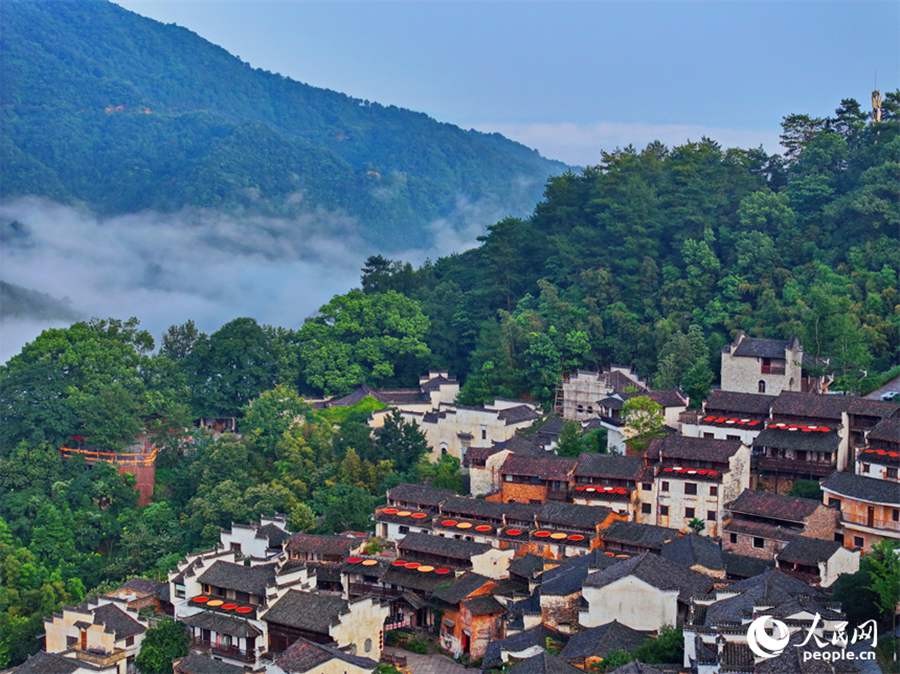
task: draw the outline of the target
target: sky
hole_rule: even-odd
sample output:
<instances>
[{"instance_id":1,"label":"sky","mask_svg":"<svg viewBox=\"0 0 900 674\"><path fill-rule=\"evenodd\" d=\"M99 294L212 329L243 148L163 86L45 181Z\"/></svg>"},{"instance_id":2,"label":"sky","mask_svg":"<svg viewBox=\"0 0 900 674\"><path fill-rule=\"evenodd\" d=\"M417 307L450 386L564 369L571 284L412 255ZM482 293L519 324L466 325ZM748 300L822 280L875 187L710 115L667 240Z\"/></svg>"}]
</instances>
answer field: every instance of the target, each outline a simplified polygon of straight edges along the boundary
<instances>
[{"instance_id":1,"label":"sky","mask_svg":"<svg viewBox=\"0 0 900 674\"><path fill-rule=\"evenodd\" d=\"M120 0L120 5L156 20L183 25L254 65L310 84L420 111L460 126L504 133L558 159L580 165L596 162L602 150L659 139L671 144L708 135L726 145L758 146L776 151L781 117L792 112L828 115L843 97L854 97L866 106L876 80L882 90L898 88L900 67L900 4L896 2L460 2L276 2Z\"/></svg>"}]
</instances>

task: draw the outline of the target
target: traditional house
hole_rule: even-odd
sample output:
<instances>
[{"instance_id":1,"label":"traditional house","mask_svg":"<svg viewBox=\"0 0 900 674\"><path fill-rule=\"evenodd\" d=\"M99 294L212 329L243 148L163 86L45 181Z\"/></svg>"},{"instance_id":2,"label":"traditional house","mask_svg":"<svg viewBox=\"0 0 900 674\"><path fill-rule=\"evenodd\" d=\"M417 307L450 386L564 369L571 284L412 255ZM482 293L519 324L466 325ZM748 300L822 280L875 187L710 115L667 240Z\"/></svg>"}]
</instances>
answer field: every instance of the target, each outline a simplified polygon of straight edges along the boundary
<instances>
[{"instance_id":1,"label":"traditional house","mask_svg":"<svg viewBox=\"0 0 900 674\"><path fill-rule=\"evenodd\" d=\"M459 385L456 379L445 372L432 372L419 377L419 387L394 389L374 389L364 384L345 396L322 400L310 401L317 408L348 407L356 405L367 398L372 398L383 406L382 409L372 412L368 424L374 428L380 428L384 423L385 418L395 411L415 415L421 415L444 404L451 404L455 401L459 391Z\"/></svg>"},{"instance_id":2,"label":"traditional house","mask_svg":"<svg viewBox=\"0 0 900 674\"><path fill-rule=\"evenodd\" d=\"M882 401L859 397L852 397L847 407L848 423L851 449L859 448L867 444L867 435L883 421L887 420L884 429L893 423L894 434L889 438L884 438L900 446L900 406L896 402ZM873 440L877 440L883 431L875 431Z\"/></svg>"},{"instance_id":3,"label":"traditional house","mask_svg":"<svg viewBox=\"0 0 900 674\"><path fill-rule=\"evenodd\" d=\"M518 432L508 440L496 442L490 447L470 447L465 456L462 467L468 472L471 496L485 496L499 492L501 488L501 479L500 470L507 457L511 454L527 455L540 457L550 455L556 445L563 421L558 417L551 416L537 428L533 427Z\"/></svg>"},{"instance_id":4,"label":"traditional house","mask_svg":"<svg viewBox=\"0 0 900 674\"><path fill-rule=\"evenodd\" d=\"M713 580L654 554L648 552L626 560L622 560L588 576L582 591L586 605L579 614L579 623L585 627L593 627L615 620L633 629L643 631L658 631L667 626L682 625L692 598L708 594L713 589Z\"/></svg>"},{"instance_id":5,"label":"traditional house","mask_svg":"<svg viewBox=\"0 0 900 674\"><path fill-rule=\"evenodd\" d=\"M72 671L81 668L92 671L100 670L124 674L131 674L148 625L140 619L137 612L127 608L127 603L102 596L97 601L65 608L44 620L45 640L45 651L74 661ZM71 664L60 661L63 670L71 668ZM55 659L47 659L45 665L50 666L50 661Z\"/></svg>"},{"instance_id":6,"label":"traditional house","mask_svg":"<svg viewBox=\"0 0 900 674\"><path fill-rule=\"evenodd\" d=\"M10 674L120 674L116 663L106 666L95 665L75 658L44 651L39 651L29 657L26 661L10 670L5 670Z\"/></svg>"},{"instance_id":7,"label":"traditional house","mask_svg":"<svg viewBox=\"0 0 900 674\"><path fill-rule=\"evenodd\" d=\"M414 534L410 533L398 545L399 554L405 559L425 565L470 570L492 578L507 577L509 564L515 554L512 549L502 550L487 544L426 534Z\"/></svg>"},{"instance_id":8,"label":"traditional house","mask_svg":"<svg viewBox=\"0 0 900 674\"><path fill-rule=\"evenodd\" d=\"M290 537L285 547L289 560L302 561L308 563L342 564L346 556L359 552L366 541L360 539L335 535L318 535L303 533L298 533Z\"/></svg>"},{"instance_id":9,"label":"traditional house","mask_svg":"<svg viewBox=\"0 0 900 674\"><path fill-rule=\"evenodd\" d=\"M808 391L825 393L833 377L813 373L823 364L807 357L809 367L804 368L805 362L802 346L796 338L785 340L747 337L742 331L732 343L722 348L721 365L721 388L726 391L777 395L784 391Z\"/></svg>"},{"instance_id":10,"label":"traditional house","mask_svg":"<svg viewBox=\"0 0 900 674\"><path fill-rule=\"evenodd\" d=\"M518 454L510 454L506 459L499 470L501 483L500 500L505 503L544 503L549 500L564 501L568 499L576 463L575 459L553 456L530 456Z\"/></svg>"},{"instance_id":11,"label":"traditional house","mask_svg":"<svg viewBox=\"0 0 900 674\"><path fill-rule=\"evenodd\" d=\"M442 489L420 484L402 483L387 490L386 499L388 505L399 509L412 510L419 510L430 513L437 513L442 502L449 498L457 496L455 492L446 489Z\"/></svg>"},{"instance_id":12,"label":"traditional house","mask_svg":"<svg viewBox=\"0 0 900 674\"><path fill-rule=\"evenodd\" d=\"M310 589L315 588L315 576L304 567L293 567L282 571L276 562L246 566L234 550L217 550L188 555L169 576L170 594L173 602L175 619L188 626L192 641L192 647L231 664L257 666L268 645L268 626L259 616L269 606L270 599L287 588Z\"/></svg>"},{"instance_id":13,"label":"traditional house","mask_svg":"<svg viewBox=\"0 0 900 674\"><path fill-rule=\"evenodd\" d=\"M276 658L273 665L267 669L267 674L371 674L375 672L379 663L371 658L352 654L329 644L318 643L303 638L299 638ZM211 670L208 674L221 674Z\"/></svg>"},{"instance_id":14,"label":"traditional house","mask_svg":"<svg viewBox=\"0 0 900 674\"><path fill-rule=\"evenodd\" d=\"M568 637L560 632L551 629L542 624L527 629L502 639L492 641L488 646L482 661L482 671L501 670L506 666L544 653L549 648L559 649L565 644Z\"/></svg>"},{"instance_id":15,"label":"traditional house","mask_svg":"<svg viewBox=\"0 0 900 674\"><path fill-rule=\"evenodd\" d=\"M822 483L823 497L825 504L840 511L840 531L837 538L848 548L861 549L865 552L871 551L872 545L883 540L900 540L900 486L897 481L878 479L849 473L835 472Z\"/></svg>"},{"instance_id":16,"label":"traditional house","mask_svg":"<svg viewBox=\"0 0 900 674\"><path fill-rule=\"evenodd\" d=\"M614 554L636 555L645 552L659 553L664 544L675 539L681 532L677 529L634 522L616 522L601 533L603 549Z\"/></svg>"},{"instance_id":17,"label":"traditional house","mask_svg":"<svg viewBox=\"0 0 900 674\"><path fill-rule=\"evenodd\" d=\"M684 647L684 667L691 671L706 674L759 671L760 659L754 656L747 643L747 629L750 622L756 618L767 615L785 622L790 632L806 634L814 628L816 637L829 640L838 628L843 616L822 591L779 571L770 569L758 575L715 590L712 596L697 597L692 600L688 616L683 627ZM788 668L780 671L791 672L799 670ZM815 620L815 614L819 614L820 620Z\"/></svg>"},{"instance_id":18,"label":"traditional house","mask_svg":"<svg viewBox=\"0 0 900 674\"><path fill-rule=\"evenodd\" d=\"M476 407L444 403L425 412L403 412L403 420L417 424L424 434L431 451L430 458L436 463L443 455L450 455L464 462L466 453L470 447L491 447L494 443L509 440L521 429L529 427L540 417L533 404L516 401L497 400L491 405Z\"/></svg>"},{"instance_id":19,"label":"traditional house","mask_svg":"<svg viewBox=\"0 0 900 674\"><path fill-rule=\"evenodd\" d=\"M735 500L725 504L727 516L722 528L723 546L725 550L762 559L772 559L774 554L782 550L786 544L800 536L832 541L838 529L839 514L835 509L827 507L815 500L781 495L775 493L746 490Z\"/></svg>"},{"instance_id":20,"label":"traditional house","mask_svg":"<svg viewBox=\"0 0 900 674\"><path fill-rule=\"evenodd\" d=\"M756 488L779 493L788 493L797 480L819 480L835 471L846 468L847 452L839 433L833 427L779 422L770 422L753 442L753 483Z\"/></svg>"},{"instance_id":21,"label":"traditional house","mask_svg":"<svg viewBox=\"0 0 900 674\"><path fill-rule=\"evenodd\" d=\"M224 547L237 553L241 556L261 560L269 560L281 555L283 551L283 545L289 538L291 533L287 531L286 518L283 514L272 517L263 517L257 524L242 524L232 523L229 530L220 531L220 544Z\"/></svg>"},{"instance_id":22,"label":"traditional house","mask_svg":"<svg viewBox=\"0 0 900 674\"><path fill-rule=\"evenodd\" d=\"M611 652L616 651L632 652L650 636L649 632L638 631L614 620L599 626L585 629L571 636L563 649L559 652L559 657L580 670L590 671L600 665Z\"/></svg>"},{"instance_id":23,"label":"traditional house","mask_svg":"<svg viewBox=\"0 0 900 674\"><path fill-rule=\"evenodd\" d=\"M625 514L632 520L639 521L640 515L639 484L644 481L652 482L652 469L646 468L640 457L591 453L584 453L579 456L574 473L573 501L578 504L605 506L620 514Z\"/></svg>"},{"instance_id":24,"label":"traditional house","mask_svg":"<svg viewBox=\"0 0 900 674\"><path fill-rule=\"evenodd\" d=\"M286 588L271 596L269 608L261 614L261 618L267 625L269 654L280 654L299 638L321 644L331 644L352 654L379 660L383 646L383 626L390 613L387 604L370 597L364 597L348 600L338 595L312 590L301 590Z\"/></svg>"},{"instance_id":25,"label":"traditional house","mask_svg":"<svg viewBox=\"0 0 900 674\"><path fill-rule=\"evenodd\" d=\"M544 652L521 661L504 670L509 674L580 674L581 670L577 669L570 665L560 657Z\"/></svg>"},{"instance_id":26,"label":"traditional house","mask_svg":"<svg viewBox=\"0 0 900 674\"><path fill-rule=\"evenodd\" d=\"M137 612L148 609L156 613L163 612L160 600L161 583L144 578L132 578L114 590L105 594L104 596L119 601L124 601L127 609Z\"/></svg>"},{"instance_id":27,"label":"traditional house","mask_svg":"<svg viewBox=\"0 0 900 674\"><path fill-rule=\"evenodd\" d=\"M581 556L568 559L557 566L546 570L541 576L539 589L535 594L538 598L541 624L549 627L564 634L572 634L581 629L579 622L579 614L583 604L583 588L587 577L593 572L607 568L621 560L594 549L591 553Z\"/></svg>"},{"instance_id":28,"label":"traditional house","mask_svg":"<svg viewBox=\"0 0 900 674\"><path fill-rule=\"evenodd\" d=\"M724 516L724 503L735 498L750 485L750 449L737 440L720 440L669 435L652 441L647 451L647 460L654 468L655 477L651 491L641 490L642 521L666 527L687 528L694 519L704 523L703 534L715 536L719 534Z\"/></svg>"},{"instance_id":29,"label":"traditional house","mask_svg":"<svg viewBox=\"0 0 900 674\"><path fill-rule=\"evenodd\" d=\"M797 537L791 541L779 552L775 554L776 568L790 575L796 576L805 582L816 586L827 587L832 585L839 575L855 573L859 568L859 551L846 549L839 542L803 537Z\"/></svg>"},{"instance_id":30,"label":"traditional house","mask_svg":"<svg viewBox=\"0 0 900 674\"><path fill-rule=\"evenodd\" d=\"M726 440L738 440L750 447L754 439L763 429L770 415L771 406L776 396L728 391L716 389L711 391L701 410L685 412L681 416L681 435Z\"/></svg>"},{"instance_id":31,"label":"traditional house","mask_svg":"<svg viewBox=\"0 0 900 674\"><path fill-rule=\"evenodd\" d=\"M691 533L678 536L662 545L659 552L660 556L669 561L696 572L715 579L726 579L726 562L719 543L708 537Z\"/></svg>"},{"instance_id":32,"label":"traditional house","mask_svg":"<svg viewBox=\"0 0 900 674\"><path fill-rule=\"evenodd\" d=\"M432 595L432 603L441 614L439 637L441 647L455 657L465 656L471 659L479 659L483 657L490 642L503 637L501 616L505 613L505 609L491 594L497 585L496 581L478 574L469 572L455 579L452 583L437 588Z\"/></svg>"},{"instance_id":33,"label":"traditional house","mask_svg":"<svg viewBox=\"0 0 900 674\"><path fill-rule=\"evenodd\" d=\"M857 451L856 474L897 482L898 478L898 467L900 467L900 418L893 417L883 419L866 433L866 446Z\"/></svg>"}]
</instances>

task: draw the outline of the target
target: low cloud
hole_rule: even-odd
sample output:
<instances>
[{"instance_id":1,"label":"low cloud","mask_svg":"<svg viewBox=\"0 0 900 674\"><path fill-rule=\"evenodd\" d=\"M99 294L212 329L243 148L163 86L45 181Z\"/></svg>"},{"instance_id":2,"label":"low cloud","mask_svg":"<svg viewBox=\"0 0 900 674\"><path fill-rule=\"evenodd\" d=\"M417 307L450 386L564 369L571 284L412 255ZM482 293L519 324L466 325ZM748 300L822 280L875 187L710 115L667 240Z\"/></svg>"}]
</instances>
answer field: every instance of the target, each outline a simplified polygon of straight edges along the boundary
<instances>
[{"instance_id":1,"label":"low cloud","mask_svg":"<svg viewBox=\"0 0 900 674\"><path fill-rule=\"evenodd\" d=\"M497 132L536 149L546 156L574 165L584 166L599 163L602 152L629 145L642 147L656 139L670 146L683 143L689 140L696 141L705 135L728 147L756 147L761 145L769 152L777 152L779 144L778 130L757 130L713 127L689 124L658 124L603 122L584 123L566 122L552 123L487 123L475 125L477 129L487 132Z\"/></svg>"},{"instance_id":2,"label":"low cloud","mask_svg":"<svg viewBox=\"0 0 900 674\"><path fill-rule=\"evenodd\" d=\"M170 325L192 319L207 332L238 316L251 316L262 322L296 328L334 295L359 285L360 270L366 257L379 252L360 238L358 223L344 214L320 211L286 219L249 215L229 215L214 210L188 209L172 214L147 212L104 218L85 210L37 198L23 198L0 204L0 280L66 300L73 311L84 317L136 317L157 337ZM470 247L486 227L506 213L491 198L472 201L459 196L455 210L445 218L425 224L434 242L430 247L388 254L415 263ZM4 362L47 327L67 324L51 318L38 319L0 311L0 362Z\"/></svg>"}]
</instances>

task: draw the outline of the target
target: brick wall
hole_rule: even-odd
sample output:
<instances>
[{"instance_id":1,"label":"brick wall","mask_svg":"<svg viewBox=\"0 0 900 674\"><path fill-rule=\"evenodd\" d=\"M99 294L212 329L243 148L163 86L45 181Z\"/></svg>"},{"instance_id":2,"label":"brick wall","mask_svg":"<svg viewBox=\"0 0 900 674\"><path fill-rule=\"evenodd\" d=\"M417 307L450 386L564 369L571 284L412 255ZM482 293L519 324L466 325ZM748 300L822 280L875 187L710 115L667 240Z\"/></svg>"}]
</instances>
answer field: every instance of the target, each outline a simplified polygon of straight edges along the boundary
<instances>
[{"instance_id":1,"label":"brick wall","mask_svg":"<svg viewBox=\"0 0 900 674\"><path fill-rule=\"evenodd\" d=\"M536 485L502 481L501 486L501 496L502 502L506 503L510 502L525 503L537 502L544 503L547 499L547 487L544 485Z\"/></svg>"}]
</instances>

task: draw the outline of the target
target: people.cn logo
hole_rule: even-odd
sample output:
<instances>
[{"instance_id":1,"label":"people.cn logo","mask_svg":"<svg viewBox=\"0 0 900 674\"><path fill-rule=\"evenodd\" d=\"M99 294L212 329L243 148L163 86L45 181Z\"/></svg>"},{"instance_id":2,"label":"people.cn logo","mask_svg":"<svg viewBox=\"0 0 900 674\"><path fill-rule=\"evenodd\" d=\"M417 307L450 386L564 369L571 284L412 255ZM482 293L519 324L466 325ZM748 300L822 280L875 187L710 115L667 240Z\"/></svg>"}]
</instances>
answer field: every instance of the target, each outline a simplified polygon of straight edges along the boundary
<instances>
[{"instance_id":1,"label":"people.cn logo","mask_svg":"<svg viewBox=\"0 0 900 674\"><path fill-rule=\"evenodd\" d=\"M758 617L750 623L747 634L748 646L757 657L767 659L780 655L788 644L790 639L790 635L787 625L783 622L766 615ZM771 635L765 630L770 624L773 631Z\"/></svg>"}]
</instances>

